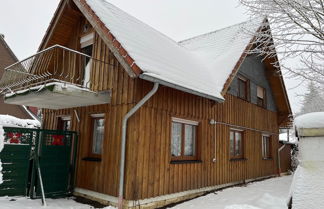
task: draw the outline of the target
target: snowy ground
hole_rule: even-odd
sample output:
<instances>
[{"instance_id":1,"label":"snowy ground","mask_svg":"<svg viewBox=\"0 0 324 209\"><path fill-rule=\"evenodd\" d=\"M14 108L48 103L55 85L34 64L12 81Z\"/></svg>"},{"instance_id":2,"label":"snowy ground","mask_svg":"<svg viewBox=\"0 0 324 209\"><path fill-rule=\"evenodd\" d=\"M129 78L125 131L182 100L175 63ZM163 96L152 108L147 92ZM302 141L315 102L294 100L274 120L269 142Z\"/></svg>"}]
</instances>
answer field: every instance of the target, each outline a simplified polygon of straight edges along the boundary
<instances>
[{"instance_id":1,"label":"snowy ground","mask_svg":"<svg viewBox=\"0 0 324 209\"><path fill-rule=\"evenodd\" d=\"M216 192L196 199L191 200L173 207L172 209L287 209L286 202L292 178L292 176L285 176L278 178L274 178L259 182L252 183L242 187L235 187ZM0 209L45 209L41 205L41 200L33 200L22 198L0 197ZM47 205L46 209L91 209L94 207L87 205L78 203L71 199L47 199ZM114 207L107 207L104 209L114 209ZM10 201L14 199L16 201Z\"/></svg>"},{"instance_id":2,"label":"snowy ground","mask_svg":"<svg viewBox=\"0 0 324 209\"><path fill-rule=\"evenodd\" d=\"M283 176L285 177L274 178L263 181L252 183L246 186L242 187L235 187L227 189L198 198L173 207L172 209L287 209L286 202L292 180L292 176Z\"/></svg>"}]
</instances>

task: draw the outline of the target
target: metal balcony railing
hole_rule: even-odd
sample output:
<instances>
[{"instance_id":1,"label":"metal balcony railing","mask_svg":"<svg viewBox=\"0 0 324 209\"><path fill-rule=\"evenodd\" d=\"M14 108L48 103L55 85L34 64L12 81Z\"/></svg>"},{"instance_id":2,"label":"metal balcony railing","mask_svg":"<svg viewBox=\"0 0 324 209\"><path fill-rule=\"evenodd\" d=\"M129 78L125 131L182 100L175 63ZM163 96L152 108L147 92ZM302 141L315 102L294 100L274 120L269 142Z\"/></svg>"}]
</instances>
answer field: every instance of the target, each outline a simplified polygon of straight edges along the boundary
<instances>
[{"instance_id":1,"label":"metal balcony railing","mask_svg":"<svg viewBox=\"0 0 324 209\"><path fill-rule=\"evenodd\" d=\"M82 88L89 89L95 91L98 84L91 79L92 75L92 71L94 67L101 69L108 67L106 66L103 67L99 65L109 65L101 61L93 58L83 53L58 45L54 45L31 56L23 60L13 64L5 68L5 71L0 81L0 93L3 94L33 87L34 86L43 85L52 82L62 82L72 84Z\"/></svg>"}]
</instances>

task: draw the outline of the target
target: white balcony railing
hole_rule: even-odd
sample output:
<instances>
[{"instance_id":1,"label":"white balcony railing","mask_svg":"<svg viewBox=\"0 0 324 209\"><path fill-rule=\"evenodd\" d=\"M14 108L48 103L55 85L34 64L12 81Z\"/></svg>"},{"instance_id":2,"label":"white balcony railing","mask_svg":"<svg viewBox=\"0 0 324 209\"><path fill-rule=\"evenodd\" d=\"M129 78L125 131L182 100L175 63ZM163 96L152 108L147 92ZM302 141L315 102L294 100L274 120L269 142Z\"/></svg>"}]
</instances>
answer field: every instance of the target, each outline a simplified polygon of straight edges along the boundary
<instances>
[{"instance_id":1,"label":"white balcony railing","mask_svg":"<svg viewBox=\"0 0 324 209\"><path fill-rule=\"evenodd\" d=\"M42 85L51 82L63 82L75 85L84 88L92 90L96 89L97 82L93 82L91 69L95 66L99 69L99 65L108 65L102 61L93 58L83 53L59 45L55 45L23 60L13 64L5 68L5 71L0 81L0 92L3 94L33 87L33 86ZM101 66L100 69L108 70L107 66L103 67Z\"/></svg>"}]
</instances>

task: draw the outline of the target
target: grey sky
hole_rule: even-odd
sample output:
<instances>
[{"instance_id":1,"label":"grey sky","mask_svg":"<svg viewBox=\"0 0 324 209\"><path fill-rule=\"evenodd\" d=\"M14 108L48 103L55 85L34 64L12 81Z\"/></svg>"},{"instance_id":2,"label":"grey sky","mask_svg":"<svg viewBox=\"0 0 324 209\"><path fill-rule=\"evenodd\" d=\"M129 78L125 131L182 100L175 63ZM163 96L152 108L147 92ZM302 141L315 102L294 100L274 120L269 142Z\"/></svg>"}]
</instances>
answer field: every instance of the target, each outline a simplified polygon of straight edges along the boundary
<instances>
[{"instance_id":1,"label":"grey sky","mask_svg":"<svg viewBox=\"0 0 324 209\"><path fill-rule=\"evenodd\" d=\"M216 0L155 0L107 0L110 2L144 22L177 41L192 37L247 20L248 16L245 14L245 10L239 4L238 0L228 0L224 1ZM13 1L7 0L3 0L0 9L0 32L6 36L6 40L19 59L22 59L35 53L46 30L60 0L19 0ZM294 111L298 111L300 104L300 98L296 96L296 92L301 91L298 89L288 90L291 102ZM297 85L295 80L286 81L288 89Z\"/></svg>"}]
</instances>

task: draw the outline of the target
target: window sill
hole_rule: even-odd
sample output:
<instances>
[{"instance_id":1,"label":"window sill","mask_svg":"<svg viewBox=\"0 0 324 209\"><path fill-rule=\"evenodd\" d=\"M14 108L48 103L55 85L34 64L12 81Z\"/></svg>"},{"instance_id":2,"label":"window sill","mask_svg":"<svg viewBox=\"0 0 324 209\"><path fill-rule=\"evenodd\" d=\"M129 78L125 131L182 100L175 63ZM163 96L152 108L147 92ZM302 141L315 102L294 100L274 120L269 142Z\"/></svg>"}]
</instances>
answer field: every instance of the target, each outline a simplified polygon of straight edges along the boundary
<instances>
[{"instance_id":1,"label":"window sill","mask_svg":"<svg viewBox=\"0 0 324 209\"><path fill-rule=\"evenodd\" d=\"M256 104L255 105L263 109L267 110L267 106L263 106Z\"/></svg>"},{"instance_id":2,"label":"window sill","mask_svg":"<svg viewBox=\"0 0 324 209\"><path fill-rule=\"evenodd\" d=\"M271 158L261 158L264 160L273 160L273 158L269 157Z\"/></svg>"},{"instance_id":3,"label":"window sill","mask_svg":"<svg viewBox=\"0 0 324 209\"><path fill-rule=\"evenodd\" d=\"M182 164L197 163L202 163L202 161L200 160L174 160L170 161L170 164Z\"/></svg>"},{"instance_id":4,"label":"window sill","mask_svg":"<svg viewBox=\"0 0 324 209\"><path fill-rule=\"evenodd\" d=\"M240 97L238 95L235 97L239 98L239 99L249 103L251 103L249 99L244 98Z\"/></svg>"},{"instance_id":5,"label":"window sill","mask_svg":"<svg viewBox=\"0 0 324 209\"><path fill-rule=\"evenodd\" d=\"M93 157L86 157L84 158L81 159L85 161L97 162L101 162L101 158Z\"/></svg>"},{"instance_id":6,"label":"window sill","mask_svg":"<svg viewBox=\"0 0 324 209\"><path fill-rule=\"evenodd\" d=\"M246 161L248 159L244 158L234 158L230 159L230 161Z\"/></svg>"}]
</instances>

